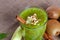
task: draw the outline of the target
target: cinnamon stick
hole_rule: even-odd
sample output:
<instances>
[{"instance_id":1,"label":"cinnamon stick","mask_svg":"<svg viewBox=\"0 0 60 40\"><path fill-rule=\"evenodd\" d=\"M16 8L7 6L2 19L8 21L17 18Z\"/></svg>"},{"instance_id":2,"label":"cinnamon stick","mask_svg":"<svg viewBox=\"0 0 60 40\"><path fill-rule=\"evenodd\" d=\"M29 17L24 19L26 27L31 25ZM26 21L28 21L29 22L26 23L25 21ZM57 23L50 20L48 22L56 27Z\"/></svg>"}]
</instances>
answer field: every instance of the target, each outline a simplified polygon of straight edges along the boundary
<instances>
[{"instance_id":1,"label":"cinnamon stick","mask_svg":"<svg viewBox=\"0 0 60 40\"><path fill-rule=\"evenodd\" d=\"M44 36L45 40L53 40L51 35L49 35L45 32Z\"/></svg>"},{"instance_id":2,"label":"cinnamon stick","mask_svg":"<svg viewBox=\"0 0 60 40\"><path fill-rule=\"evenodd\" d=\"M50 35L48 35L48 39L53 40L52 36Z\"/></svg>"},{"instance_id":3,"label":"cinnamon stick","mask_svg":"<svg viewBox=\"0 0 60 40\"><path fill-rule=\"evenodd\" d=\"M45 40L49 39L48 38L48 36L46 32L44 35Z\"/></svg>"},{"instance_id":4,"label":"cinnamon stick","mask_svg":"<svg viewBox=\"0 0 60 40\"><path fill-rule=\"evenodd\" d=\"M24 24L27 22L22 18L20 16L16 16L17 20Z\"/></svg>"}]
</instances>

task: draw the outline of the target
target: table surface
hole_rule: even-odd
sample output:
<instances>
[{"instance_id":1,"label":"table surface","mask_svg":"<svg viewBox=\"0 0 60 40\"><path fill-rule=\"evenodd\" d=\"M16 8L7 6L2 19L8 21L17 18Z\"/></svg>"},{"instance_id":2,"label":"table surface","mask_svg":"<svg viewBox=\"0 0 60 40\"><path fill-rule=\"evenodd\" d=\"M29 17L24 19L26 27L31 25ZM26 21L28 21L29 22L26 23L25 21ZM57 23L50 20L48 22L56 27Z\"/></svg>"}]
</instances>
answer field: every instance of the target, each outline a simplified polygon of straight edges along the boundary
<instances>
[{"instance_id":1,"label":"table surface","mask_svg":"<svg viewBox=\"0 0 60 40\"><path fill-rule=\"evenodd\" d=\"M49 6L54 5L59 6L60 8L60 0L0 0L0 33L7 33L8 35L8 37L3 40L11 40L11 37L18 26L19 25L17 20L16 19L15 15L16 16L17 15L23 10L29 7L35 6L36 7L41 7L45 9Z\"/></svg>"}]
</instances>

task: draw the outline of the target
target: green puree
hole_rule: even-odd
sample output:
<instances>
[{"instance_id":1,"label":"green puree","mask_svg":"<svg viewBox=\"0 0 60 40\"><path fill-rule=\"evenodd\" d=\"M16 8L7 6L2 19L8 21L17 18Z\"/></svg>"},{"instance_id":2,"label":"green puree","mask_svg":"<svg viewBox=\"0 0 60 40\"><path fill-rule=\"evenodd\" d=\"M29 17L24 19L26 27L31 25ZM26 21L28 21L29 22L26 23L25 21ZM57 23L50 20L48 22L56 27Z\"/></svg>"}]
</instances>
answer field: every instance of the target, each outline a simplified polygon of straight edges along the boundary
<instances>
[{"instance_id":1,"label":"green puree","mask_svg":"<svg viewBox=\"0 0 60 40\"><path fill-rule=\"evenodd\" d=\"M30 25L32 24L26 25L28 24L23 24L21 23L22 28L25 30L25 40L42 40L42 38L46 28L47 16L46 12L42 9L38 8L29 8L25 10L21 13L20 14L19 16L24 19L26 20L28 16L30 16L34 14L35 12L36 14L38 19L41 19L41 21L40 21L35 25Z\"/></svg>"},{"instance_id":2,"label":"green puree","mask_svg":"<svg viewBox=\"0 0 60 40\"><path fill-rule=\"evenodd\" d=\"M30 25L26 24L22 24L21 22L21 27L19 26L14 33L11 39L12 40L21 40L22 36L26 39L24 40L42 40L44 32L45 32L47 19L47 15L45 11L41 9L37 8L29 8L23 11L23 12L19 14L19 16L26 20L27 20L27 17L30 16L32 16L35 12L37 14L37 18L42 20L40 21L35 25L34 25L28 24Z\"/></svg>"}]
</instances>

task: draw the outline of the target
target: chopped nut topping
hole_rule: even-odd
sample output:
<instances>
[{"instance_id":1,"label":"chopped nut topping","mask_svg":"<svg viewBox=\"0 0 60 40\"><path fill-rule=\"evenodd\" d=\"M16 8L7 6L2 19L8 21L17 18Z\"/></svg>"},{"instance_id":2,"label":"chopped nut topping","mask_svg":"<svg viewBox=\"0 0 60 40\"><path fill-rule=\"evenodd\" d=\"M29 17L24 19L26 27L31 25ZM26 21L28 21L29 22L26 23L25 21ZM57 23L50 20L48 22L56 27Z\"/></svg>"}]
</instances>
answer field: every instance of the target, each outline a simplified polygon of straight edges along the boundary
<instances>
[{"instance_id":1,"label":"chopped nut topping","mask_svg":"<svg viewBox=\"0 0 60 40\"><path fill-rule=\"evenodd\" d=\"M35 14L31 15L33 16L28 16L26 22L26 24L31 24L35 25L40 21L42 20L38 19L37 20L37 15Z\"/></svg>"}]
</instances>

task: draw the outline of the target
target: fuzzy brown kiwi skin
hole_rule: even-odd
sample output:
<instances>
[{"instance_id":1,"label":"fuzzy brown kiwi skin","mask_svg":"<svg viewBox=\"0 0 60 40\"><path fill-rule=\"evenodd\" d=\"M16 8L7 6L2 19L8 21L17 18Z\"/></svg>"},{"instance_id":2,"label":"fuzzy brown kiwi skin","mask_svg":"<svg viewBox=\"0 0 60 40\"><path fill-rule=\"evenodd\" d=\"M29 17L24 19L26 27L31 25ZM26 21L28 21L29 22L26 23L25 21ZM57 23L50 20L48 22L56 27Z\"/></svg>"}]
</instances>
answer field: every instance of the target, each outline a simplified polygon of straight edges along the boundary
<instances>
[{"instance_id":1,"label":"fuzzy brown kiwi skin","mask_svg":"<svg viewBox=\"0 0 60 40\"><path fill-rule=\"evenodd\" d=\"M60 8L56 6L51 6L46 9L46 10L49 18L56 19L58 19L60 15Z\"/></svg>"},{"instance_id":2,"label":"fuzzy brown kiwi skin","mask_svg":"<svg viewBox=\"0 0 60 40\"><path fill-rule=\"evenodd\" d=\"M46 32L50 35L54 36L58 36L60 33L60 24L57 20L53 19L52 19L48 21L47 24Z\"/></svg>"}]
</instances>

